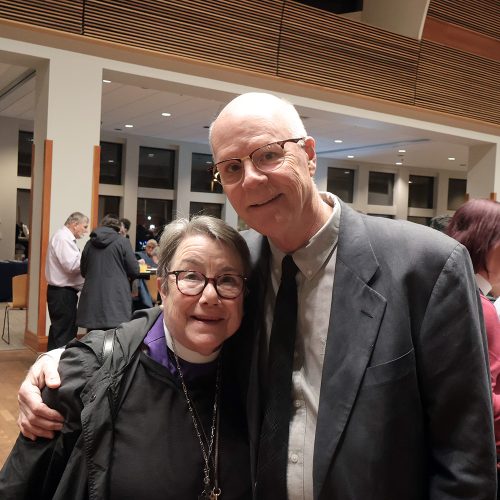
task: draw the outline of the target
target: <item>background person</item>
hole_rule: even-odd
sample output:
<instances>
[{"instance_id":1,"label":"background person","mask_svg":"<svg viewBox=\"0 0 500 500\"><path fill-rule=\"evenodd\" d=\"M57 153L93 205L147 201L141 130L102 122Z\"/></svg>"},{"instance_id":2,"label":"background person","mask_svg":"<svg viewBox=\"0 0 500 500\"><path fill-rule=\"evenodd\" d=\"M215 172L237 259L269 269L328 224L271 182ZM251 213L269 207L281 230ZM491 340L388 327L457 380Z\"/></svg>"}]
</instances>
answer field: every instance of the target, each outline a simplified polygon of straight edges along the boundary
<instances>
[{"instance_id":1,"label":"background person","mask_svg":"<svg viewBox=\"0 0 500 500\"><path fill-rule=\"evenodd\" d=\"M78 305L77 316L77 326L89 329L108 329L130 320L132 315L132 299L130 281L136 278L139 274L139 265L129 242L119 234L120 228L119 220L107 214L100 222L100 226L93 231L82 253L81 262L81 273L85 280Z\"/></svg>"},{"instance_id":2,"label":"background person","mask_svg":"<svg viewBox=\"0 0 500 500\"><path fill-rule=\"evenodd\" d=\"M212 493L220 492L222 498L243 500L251 498L249 454L243 411L238 404L238 394L232 383L234 376L223 352L225 343L237 330L243 316L244 277L248 270L248 249L242 237L218 218L198 217L191 220L176 220L168 226L162 237L159 279L164 307L142 312L118 328L112 358L100 369L105 331L93 331L80 341L74 341L66 349L60 363L62 384L59 390L46 390L43 397L65 415L64 428L54 440L29 441L20 436L0 475L0 497L4 500L31 500L35 498L47 498L79 500L93 498L146 499L178 499L213 498ZM107 397L113 394L118 395L113 408Z\"/></svg>"},{"instance_id":3,"label":"background person","mask_svg":"<svg viewBox=\"0 0 500 500\"><path fill-rule=\"evenodd\" d=\"M121 235L127 237L125 238L129 238L129 233L128 235L131 225L131 223L129 219L125 218L121 218L119 219L120 223L120 231L119 231Z\"/></svg>"},{"instance_id":4,"label":"background person","mask_svg":"<svg viewBox=\"0 0 500 500\"><path fill-rule=\"evenodd\" d=\"M252 255L253 270L249 280L249 294L242 334L238 336L240 376L248 381L247 411L251 448L251 467L256 499L282 499L459 500L494 500L496 487L496 465L486 339L480 323L479 304L471 263L466 248L439 232L418 225L359 214L330 193L319 193L312 179L316 168L315 140L307 134L297 111L285 101L269 94L249 93L237 97L225 107L210 128L210 140L214 158L214 173L239 216L253 229L244 233ZM29 436L58 428L57 416L35 397L39 378L57 386L54 363L46 355L33 366L20 391L20 428ZM277 339L292 346L291 352L275 348L274 321L283 260L290 261L290 255L296 265L297 305L288 308L288 317L296 319L296 337ZM278 391L286 405L278 426L280 442L272 449L269 464L261 461L269 435L267 424ZM292 367L289 378L278 383L269 373L280 353Z\"/></svg>"},{"instance_id":5,"label":"background person","mask_svg":"<svg viewBox=\"0 0 500 500\"><path fill-rule=\"evenodd\" d=\"M50 240L47 252L45 271L47 283L47 305L51 324L48 339L48 350L63 346L76 336L77 329L76 320L78 293L82 287L84 280L80 272L81 253L75 241L87 233L89 220L87 216L79 212L74 212L67 219L63 227L56 231Z\"/></svg>"},{"instance_id":6,"label":"background person","mask_svg":"<svg viewBox=\"0 0 500 500\"><path fill-rule=\"evenodd\" d=\"M154 239L149 239L146 243L144 250L136 252L137 259L144 261L149 267L156 267L156 264L154 260L154 251L158 246L158 242Z\"/></svg>"},{"instance_id":7,"label":"background person","mask_svg":"<svg viewBox=\"0 0 500 500\"><path fill-rule=\"evenodd\" d=\"M495 306L487 297L493 286L498 287L500 283L500 203L491 200L481 199L474 199L467 202L456 211L447 228L448 235L456 239L468 249L474 267L477 285L480 291L481 300L488 345L495 428L497 459L500 459L500 322ZM500 498L500 490L496 496Z\"/></svg>"}]
</instances>

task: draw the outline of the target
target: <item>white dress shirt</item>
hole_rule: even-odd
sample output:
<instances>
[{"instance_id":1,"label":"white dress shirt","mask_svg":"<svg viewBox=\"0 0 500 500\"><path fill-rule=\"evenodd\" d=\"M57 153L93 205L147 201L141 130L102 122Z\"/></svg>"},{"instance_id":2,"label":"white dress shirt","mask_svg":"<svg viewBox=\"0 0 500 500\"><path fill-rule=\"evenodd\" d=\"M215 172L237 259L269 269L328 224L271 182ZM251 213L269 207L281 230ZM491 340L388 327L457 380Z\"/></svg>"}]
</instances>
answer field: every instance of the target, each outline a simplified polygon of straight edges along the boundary
<instances>
[{"instance_id":1,"label":"white dress shirt","mask_svg":"<svg viewBox=\"0 0 500 500\"><path fill-rule=\"evenodd\" d=\"M55 232L51 239L48 246L45 271L47 283L54 286L63 287L70 287L81 290L84 280L80 273L80 261L81 255L75 237L68 227L64 226Z\"/></svg>"},{"instance_id":2,"label":"white dress shirt","mask_svg":"<svg viewBox=\"0 0 500 500\"><path fill-rule=\"evenodd\" d=\"M295 263L300 270L297 274L298 302L297 331L292 379L292 405L289 435L287 477L288 498L292 500L313 499L313 456L322 372L329 324L336 258L336 250L340 220L340 204L335 196L329 193L322 193L322 197L329 205L334 207L332 214L327 222L305 246L292 254ZM272 259L271 266L271 281L266 302L266 325L268 341L270 337L275 301L281 277L281 262L284 254L271 244Z\"/></svg>"}]
</instances>

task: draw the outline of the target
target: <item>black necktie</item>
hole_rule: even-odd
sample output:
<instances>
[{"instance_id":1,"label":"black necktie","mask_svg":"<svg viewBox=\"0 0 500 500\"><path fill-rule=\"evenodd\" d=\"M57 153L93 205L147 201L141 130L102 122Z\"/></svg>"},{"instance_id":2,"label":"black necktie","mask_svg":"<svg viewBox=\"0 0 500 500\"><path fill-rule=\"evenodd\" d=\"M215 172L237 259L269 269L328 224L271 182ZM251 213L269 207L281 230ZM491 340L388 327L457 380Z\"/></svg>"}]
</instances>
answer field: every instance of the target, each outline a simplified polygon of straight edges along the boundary
<instances>
[{"instance_id":1,"label":"black necktie","mask_svg":"<svg viewBox=\"0 0 500 500\"><path fill-rule=\"evenodd\" d=\"M257 470L257 481L256 496L259 500L268 498L278 500L287 498L286 480L290 415L291 411L291 395L293 360L297 320L297 289L295 277L298 269L290 255L286 255L282 262L282 277L275 304L274 316L269 347L267 380L260 387L267 387L267 397L260 439Z\"/></svg>"}]
</instances>

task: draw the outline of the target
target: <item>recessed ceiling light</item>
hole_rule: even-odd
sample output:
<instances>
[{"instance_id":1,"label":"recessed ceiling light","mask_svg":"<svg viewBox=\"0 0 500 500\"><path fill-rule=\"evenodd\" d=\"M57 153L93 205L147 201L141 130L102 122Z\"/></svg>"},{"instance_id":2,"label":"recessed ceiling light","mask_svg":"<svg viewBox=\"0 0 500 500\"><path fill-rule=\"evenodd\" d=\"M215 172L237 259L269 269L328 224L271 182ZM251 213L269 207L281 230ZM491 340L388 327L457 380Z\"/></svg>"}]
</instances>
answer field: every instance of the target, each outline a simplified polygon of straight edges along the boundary
<instances>
[{"instance_id":1,"label":"recessed ceiling light","mask_svg":"<svg viewBox=\"0 0 500 500\"><path fill-rule=\"evenodd\" d=\"M171 115L171 113L166 112L162 112L161 115L165 117L170 117Z\"/></svg>"},{"instance_id":2,"label":"recessed ceiling light","mask_svg":"<svg viewBox=\"0 0 500 500\"><path fill-rule=\"evenodd\" d=\"M399 149L398 152L400 153L404 153L407 151L404 149Z\"/></svg>"},{"instance_id":3,"label":"recessed ceiling light","mask_svg":"<svg viewBox=\"0 0 500 500\"><path fill-rule=\"evenodd\" d=\"M454 157L448 157L448 160L453 161L457 158Z\"/></svg>"},{"instance_id":4,"label":"recessed ceiling light","mask_svg":"<svg viewBox=\"0 0 500 500\"><path fill-rule=\"evenodd\" d=\"M344 171L344 174L348 174L352 173L348 170Z\"/></svg>"},{"instance_id":5,"label":"recessed ceiling light","mask_svg":"<svg viewBox=\"0 0 500 500\"><path fill-rule=\"evenodd\" d=\"M399 161L394 164L398 165L402 165L404 163L400 161Z\"/></svg>"},{"instance_id":6,"label":"recessed ceiling light","mask_svg":"<svg viewBox=\"0 0 500 500\"><path fill-rule=\"evenodd\" d=\"M127 124L126 123L125 128L132 128L135 126L131 124Z\"/></svg>"},{"instance_id":7,"label":"recessed ceiling light","mask_svg":"<svg viewBox=\"0 0 500 500\"><path fill-rule=\"evenodd\" d=\"M348 155L347 158L351 158L350 159L354 158L354 155Z\"/></svg>"},{"instance_id":8,"label":"recessed ceiling light","mask_svg":"<svg viewBox=\"0 0 500 500\"><path fill-rule=\"evenodd\" d=\"M111 83L111 80L103 79L102 82L105 83Z\"/></svg>"},{"instance_id":9,"label":"recessed ceiling light","mask_svg":"<svg viewBox=\"0 0 500 500\"><path fill-rule=\"evenodd\" d=\"M339 144L343 142L344 141L340 139L336 139L335 138L334 143L339 143Z\"/></svg>"},{"instance_id":10,"label":"recessed ceiling light","mask_svg":"<svg viewBox=\"0 0 500 500\"><path fill-rule=\"evenodd\" d=\"M108 163L114 163L114 160L110 159L109 158Z\"/></svg>"}]
</instances>

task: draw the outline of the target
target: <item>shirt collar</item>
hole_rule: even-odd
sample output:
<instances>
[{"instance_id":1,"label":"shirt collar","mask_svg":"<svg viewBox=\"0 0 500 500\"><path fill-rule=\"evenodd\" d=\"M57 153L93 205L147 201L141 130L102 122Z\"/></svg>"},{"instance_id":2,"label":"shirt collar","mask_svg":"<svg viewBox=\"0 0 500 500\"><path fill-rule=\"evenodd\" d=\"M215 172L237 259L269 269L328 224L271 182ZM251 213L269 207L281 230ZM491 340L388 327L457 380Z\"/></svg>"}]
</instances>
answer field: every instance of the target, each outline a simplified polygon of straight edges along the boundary
<instances>
[{"instance_id":1,"label":"shirt collar","mask_svg":"<svg viewBox=\"0 0 500 500\"><path fill-rule=\"evenodd\" d=\"M492 288L491 284L481 275L479 274L475 274L476 282L478 287L482 293L482 294L486 296L491 290Z\"/></svg>"},{"instance_id":2,"label":"shirt collar","mask_svg":"<svg viewBox=\"0 0 500 500\"><path fill-rule=\"evenodd\" d=\"M328 220L323 226L309 241L304 247L298 249L292 254L295 263L303 275L308 279L313 278L322 267L337 245L339 232L341 208L339 200L336 196L328 192L320 192L323 201L334 208ZM281 268L281 262L285 254L280 250L269 240L272 256L272 266Z\"/></svg>"}]
</instances>

